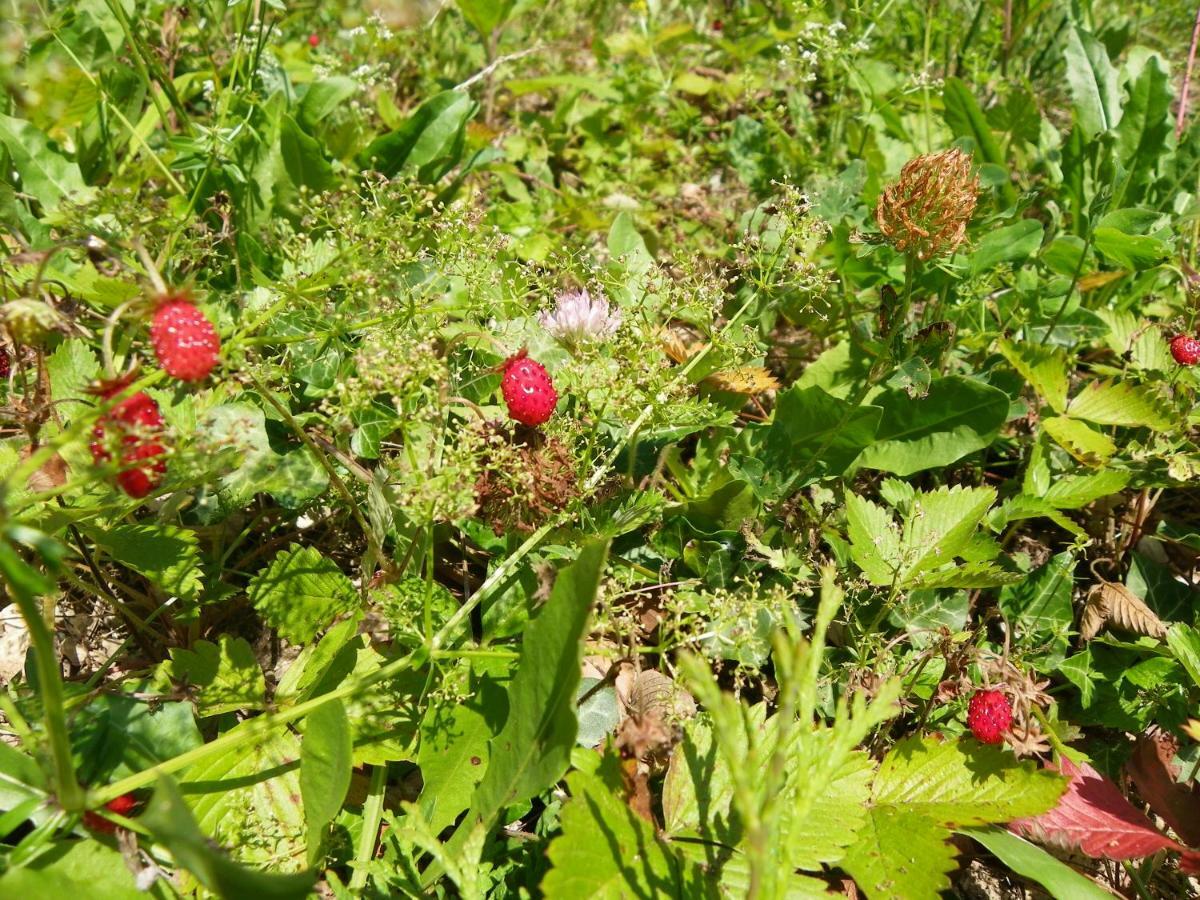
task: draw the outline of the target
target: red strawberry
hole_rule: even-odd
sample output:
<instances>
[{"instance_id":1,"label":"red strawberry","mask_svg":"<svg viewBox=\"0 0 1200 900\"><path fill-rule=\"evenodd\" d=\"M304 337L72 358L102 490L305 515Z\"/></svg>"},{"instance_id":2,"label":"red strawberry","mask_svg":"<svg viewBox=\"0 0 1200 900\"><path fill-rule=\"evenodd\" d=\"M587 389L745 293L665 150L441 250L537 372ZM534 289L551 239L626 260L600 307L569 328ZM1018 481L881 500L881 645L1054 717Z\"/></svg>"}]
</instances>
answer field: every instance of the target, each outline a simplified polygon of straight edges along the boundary
<instances>
[{"instance_id":1,"label":"red strawberry","mask_svg":"<svg viewBox=\"0 0 1200 900\"><path fill-rule=\"evenodd\" d=\"M308 37L308 43L311 47L315 48L319 45L320 41L320 36L316 33L311 33Z\"/></svg>"},{"instance_id":2,"label":"red strawberry","mask_svg":"<svg viewBox=\"0 0 1200 900\"><path fill-rule=\"evenodd\" d=\"M0 380L8 378L11 372L11 359L8 352L4 347L0 347Z\"/></svg>"},{"instance_id":3,"label":"red strawberry","mask_svg":"<svg viewBox=\"0 0 1200 900\"><path fill-rule=\"evenodd\" d=\"M166 472L165 449L159 438L163 430L163 419L157 403L144 392L139 392L120 401L99 420L93 428L90 448L94 461L99 464L112 462L114 449L120 453L121 470L116 477L117 483L125 493L136 499L145 497L160 484ZM111 398L125 386L118 382L115 387L102 387L99 392L102 397ZM112 447L118 441L120 447Z\"/></svg>"},{"instance_id":4,"label":"red strawberry","mask_svg":"<svg viewBox=\"0 0 1200 900\"><path fill-rule=\"evenodd\" d=\"M155 312L150 329L151 340L160 364L172 376L184 381L199 381L207 377L217 363L220 346L219 338L211 322L186 296L174 296L165 300Z\"/></svg>"},{"instance_id":5,"label":"red strawberry","mask_svg":"<svg viewBox=\"0 0 1200 900\"><path fill-rule=\"evenodd\" d=\"M1200 362L1200 340L1193 336L1180 334L1170 342L1170 351L1176 362L1185 366L1192 366Z\"/></svg>"},{"instance_id":6,"label":"red strawberry","mask_svg":"<svg viewBox=\"0 0 1200 900\"><path fill-rule=\"evenodd\" d=\"M975 693L968 704L967 724L975 738L986 744L1002 744L1004 734L1012 724L1012 710L1009 700L999 690L983 690Z\"/></svg>"},{"instance_id":7,"label":"red strawberry","mask_svg":"<svg viewBox=\"0 0 1200 900\"><path fill-rule=\"evenodd\" d=\"M537 426L546 422L554 412L558 397L552 381L544 366L527 356L524 349L506 360L502 369L502 392L510 417L520 423L531 426Z\"/></svg>"},{"instance_id":8,"label":"red strawberry","mask_svg":"<svg viewBox=\"0 0 1200 900\"><path fill-rule=\"evenodd\" d=\"M137 801L132 793L126 793L104 804L106 810L126 817L137 806ZM94 831L110 834L116 832L116 824L94 812L88 811L83 814L83 822L85 826Z\"/></svg>"}]
</instances>

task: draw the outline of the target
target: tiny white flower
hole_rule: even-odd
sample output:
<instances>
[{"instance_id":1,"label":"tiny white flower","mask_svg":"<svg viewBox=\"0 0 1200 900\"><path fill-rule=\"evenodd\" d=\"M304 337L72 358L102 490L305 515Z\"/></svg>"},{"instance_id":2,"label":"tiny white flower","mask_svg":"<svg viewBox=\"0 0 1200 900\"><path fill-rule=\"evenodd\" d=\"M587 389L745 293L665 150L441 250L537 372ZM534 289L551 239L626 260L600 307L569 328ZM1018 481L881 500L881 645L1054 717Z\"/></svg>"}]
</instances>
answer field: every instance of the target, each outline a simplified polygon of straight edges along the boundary
<instances>
[{"instance_id":1,"label":"tiny white flower","mask_svg":"<svg viewBox=\"0 0 1200 900\"><path fill-rule=\"evenodd\" d=\"M602 297L592 298L587 290L564 292L558 296L554 310L539 314L539 322L555 339L570 349L590 341L600 341L612 336L621 324L621 311L612 308L608 300Z\"/></svg>"}]
</instances>

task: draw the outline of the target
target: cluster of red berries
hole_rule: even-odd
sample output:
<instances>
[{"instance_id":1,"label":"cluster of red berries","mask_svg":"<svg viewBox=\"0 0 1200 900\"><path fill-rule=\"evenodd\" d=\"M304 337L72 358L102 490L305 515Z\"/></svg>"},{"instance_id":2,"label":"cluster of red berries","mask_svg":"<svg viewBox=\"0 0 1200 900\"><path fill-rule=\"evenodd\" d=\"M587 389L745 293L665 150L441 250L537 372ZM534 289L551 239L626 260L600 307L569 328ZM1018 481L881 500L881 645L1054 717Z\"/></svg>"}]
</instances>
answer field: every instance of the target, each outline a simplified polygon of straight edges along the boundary
<instances>
[{"instance_id":1,"label":"cluster of red berries","mask_svg":"<svg viewBox=\"0 0 1200 900\"><path fill-rule=\"evenodd\" d=\"M1012 725L1013 716L1011 704L1002 692L995 690L982 690L976 692L969 701L967 715L967 725L975 738L986 744L999 744L1003 742L1004 735Z\"/></svg>"},{"instance_id":2,"label":"cluster of red berries","mask_svg":"<svg viewBox=\"0 0 1200 900\"><path fill-rule=\"evenodd\" d=\"M558 399L552 380L543 365L527 356L526 351L522 350L503 363L501 389L510 417L517 422L529 426L539 426L549 420L554 412Z\"/></svg>"},{"instance_id":3,"label":"cluster of red berries","mask_svg":"<svg viewBox=\"0 0 1200 900\"><path fill-rule=\"evenodd\" d=\"M1170 341L1170 351L1175 361L1181 365L1192 366L1200 362L1200 338L1190 335L1180 334Z\"/></svg>"},{"instance_id":4,"label":"cluster of red berries","mask_svg":"<svg viewBox=\"0 0 1200 900\"><path fill-rule=\"evenodd\" d=\"M132 793L126 793L112 800L105 804L105 810L123 816L128 816L134 809L138 802ZM92 831L110 834L114 833L116 829L116 824L94 812L88 811L83 814L83 824Z\"/></svg>"},{"instance_id":5,"label":"cluster of red berries","mask_svg":"<svg viewBox=\"0 0 1200 900\"><path fill-rule=\"evenodd\" d=\"M0 380L7 379L11 373L11 359L8 352L4 347L0 347Z\"/></svg>"},{"instance_id":6,"label":"cluster of red berries","mask_svg":"<svg viewBox=\"0 0 1200 900\"><path fill-rule=\"evenodd\" d=\"M130 497L140 500L160 485L166 472L166 448L163 443L164 423L158 404L145 391L139 391L115 404L93 427L90 450L97 465L119 459L121 470L116 477L117 485ZM205 379L217 364L220 350L220 340L211 322L185 293L165 297L154 312L150 327L150 339L160 365L171 376L185 382L196 382ZM92 392L104 400L114 399L130 383L127 377L100 383Z\"/></svg>"}]
</instances>

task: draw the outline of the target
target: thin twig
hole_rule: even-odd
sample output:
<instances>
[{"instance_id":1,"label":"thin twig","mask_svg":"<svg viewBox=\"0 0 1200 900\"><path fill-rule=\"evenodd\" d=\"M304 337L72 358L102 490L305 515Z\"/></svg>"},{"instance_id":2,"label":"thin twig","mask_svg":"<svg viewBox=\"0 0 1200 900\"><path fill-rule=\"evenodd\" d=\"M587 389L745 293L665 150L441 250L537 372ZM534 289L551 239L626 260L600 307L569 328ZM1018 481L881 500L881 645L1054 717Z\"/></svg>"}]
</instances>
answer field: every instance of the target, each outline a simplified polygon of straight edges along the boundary
<instances>
[{"instance_id":1,"label":"thin twig","mask_svg":"<svg viewBox=\"0 0 1200 900\"><path fill-rule=\"evenodd\" d=\"M1179 106L1176 122L1176 138L1178 139L1183 133L1187 110L1190 83L1194 68L1198 42L1200 42L1200 5L1198 5L1192 35L1184 78L1181 89Z\"/></svg>"},{"instance_id":2,"label":"thin twig","mask_svg":"<svg viewBox=\"0 0 1200 900\"><path fill-rule=\"evenodd\" d=\"M453 90L460 91L468 88L491 75L500 66L529 55L541 49L542 45L538 44L517 52L497 57L473 76L455 86Z\"/></svg>"}]
</instances>

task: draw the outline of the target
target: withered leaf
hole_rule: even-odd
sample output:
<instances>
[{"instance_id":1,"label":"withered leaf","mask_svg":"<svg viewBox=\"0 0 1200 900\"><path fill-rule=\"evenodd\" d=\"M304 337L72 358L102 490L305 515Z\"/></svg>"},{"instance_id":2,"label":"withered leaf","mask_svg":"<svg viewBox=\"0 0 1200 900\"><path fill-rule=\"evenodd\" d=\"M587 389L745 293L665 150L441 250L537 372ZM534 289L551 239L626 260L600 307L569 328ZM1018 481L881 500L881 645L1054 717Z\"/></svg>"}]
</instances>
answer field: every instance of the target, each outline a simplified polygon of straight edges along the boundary
<instances>
[{"instance_id":1,"label":"withered leaf","mask_svg":"<svg viewBox=\"0 0 1200 900\"><path fill-rule=\"evenodd\" d=\"M1081 616L1080 631L1083 640L1090 640L1106 625L1112 625L1133 633L1161 638L1166 636L1166 626L1144 601L1123 585L1111 582L1103 582L1092 587L1089 592L1087 603Z\"/></svg>"},{"instance_id":2,"label":"withered leaf","mask_svg":"<svg viewBox=\"0 0 1200 900\"><path fill-rule=\"evenodd\" d=\"M1177 779L1179 773L1174 761L1178 748L1178 740L1166 732L1157 730L1140 735L1132 755L1125 765L1125 770L1137 789L1139 795L1175 832L1183 841L1194 846L1200 846L1200 785L1180 783Z\"/></svg>"}]
</instances>

